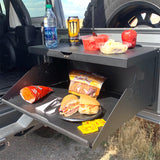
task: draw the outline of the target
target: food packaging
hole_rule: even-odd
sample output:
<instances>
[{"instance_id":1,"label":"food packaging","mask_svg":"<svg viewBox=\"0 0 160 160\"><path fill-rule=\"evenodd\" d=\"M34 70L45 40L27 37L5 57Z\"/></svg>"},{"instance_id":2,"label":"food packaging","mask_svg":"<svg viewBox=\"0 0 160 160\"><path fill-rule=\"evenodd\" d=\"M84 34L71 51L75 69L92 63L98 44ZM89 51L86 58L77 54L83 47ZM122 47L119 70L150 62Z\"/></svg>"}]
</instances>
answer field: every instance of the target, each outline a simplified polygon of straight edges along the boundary
<instances>
[{"instance_id":1,"label":"food packaging","mask_svg":"<svg viewBox=\"0 0 160 160\"><path fill-rule=\"evenodd\" d=\"M116 54L125 53L127 51L128 47L126 44L122 44L121 42L116 42L115 40L111 39L107 41L104 45L100 47L100 51L104 54L110 55L108 54Z\"/></svg>"},{"instance_id":2,"label":"food packaging","mask_svg":"<svg viewBox=\"0 0 160 160\"><path fill-rule=\"evenodd\" d=\"M21 89L20 92L21 97L26 101L30 103L33 103L37 101L43 97L48 94L48 93L53 91L54 90L49 87L43 86L34 85L32 86L27 86Z\"/></svg>"},{"instance_id":3,"label":"food packaging","mask_svg":"<svg viewBox=\"0 0 160 160\"><path fill-rule=\"evenodd\" d=\"M70 93L80 96L82 94L90 96L95 98L98 97L99 94L103 83L105 79L105 77L97 75L97 74L87 72L78 70L73 70L75 71L70 72L69 77L70 78L69 93Z\"/></svg>"},{"instance_id":4,"label":"food packaging","mask_svg":"<svg viewBox=\"0 0 160 160\"><path fill-rule=\"evenodd\" d=\"M82 133L83 134L88 134L96 132L100 131L99 130L99 128L104 126L106 122L104 119L94 119L96 120L86 121L82 122L82 125L81 125L77 127L79 131L80 130Z\"/></svg>"},{"instance_id":5,"label":"food packaging","mask_svg":"<svg viewBox=\"0 0 160 160\"><path fill-rule=\"evenodd\" d=\"M100 46L104 44L104 43L108 41L109 37L108 35L102 34L100 35L95 36L91 35L81 36L81 37L83 44L85 50L95 51L100 49Z\"/></svg>"}]
</instances>

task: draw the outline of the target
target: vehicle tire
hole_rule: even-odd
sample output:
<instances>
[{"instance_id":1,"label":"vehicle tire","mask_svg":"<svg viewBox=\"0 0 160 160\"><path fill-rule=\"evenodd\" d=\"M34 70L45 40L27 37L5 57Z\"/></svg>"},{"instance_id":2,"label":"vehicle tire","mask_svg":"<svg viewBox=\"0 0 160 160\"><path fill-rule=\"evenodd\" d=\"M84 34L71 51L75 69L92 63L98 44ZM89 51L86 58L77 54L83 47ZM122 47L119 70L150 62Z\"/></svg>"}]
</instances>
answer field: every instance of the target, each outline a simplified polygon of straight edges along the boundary
<instances>
[{"instance_id":1,"label":"vehicle tire","mask_svg":"<svg viewBox=\"0 0 160 160\"><path fill-rule=\"evenodd\" d=\"M90 27L89 17L90 7L91 6L95 4L96 10L95 8L95 27L119 28L132 27L143 27L160 28L160 23L159 19L160 13L160 1L158 0L105 0L101 3L97 2L96 0L92 0L88 7L88 8L85 14L84 23L84 27ZM104 22L104 18L97 18L96 16L102 16L102 14L105 14L105 24L103 24ZM158 21L152 21L152 16L157 16ZM97 12L97 10L100 11L99 7L100 9L101 7L101 13ZM102 7L104 7L103 11L102 12Z\"/></svg>"},{"instance_id":2,"label":"vehicle tire","mask_svg":"<svg viewBox=\"0 0 160 160\"><path fill-rule=\"evenodd\" d=\"M83 28L91 28L92 26L92 5L94 8L94 27L97 28L104 28L107 26L105 25L106 23L104 8L104 0L91 0L91 2L89 4L85 13L85 17L83 23Z\"/></svg>"}]
</instances>

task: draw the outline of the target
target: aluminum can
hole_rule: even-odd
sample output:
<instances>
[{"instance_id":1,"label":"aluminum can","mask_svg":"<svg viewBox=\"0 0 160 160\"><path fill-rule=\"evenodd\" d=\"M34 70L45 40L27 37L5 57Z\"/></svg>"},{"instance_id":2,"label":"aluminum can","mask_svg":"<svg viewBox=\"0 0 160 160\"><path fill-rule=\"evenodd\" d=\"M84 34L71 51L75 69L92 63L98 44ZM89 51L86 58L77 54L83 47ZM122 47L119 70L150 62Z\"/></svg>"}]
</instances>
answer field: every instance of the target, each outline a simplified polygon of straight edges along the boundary
<instances>
[{"instance_id":1,"label":"aluminum can","mask_svg":"<svg viewBox=\"0 0 160 160\"><path fill-rule=\"evenodd\" d=\"M73 16L69 17L67 22L68 24L68 31L69 41L70 45L79 45L80 41L79 39L79 35L80 27L79 20L78 16Z\"/></svg>"}]
</instances>

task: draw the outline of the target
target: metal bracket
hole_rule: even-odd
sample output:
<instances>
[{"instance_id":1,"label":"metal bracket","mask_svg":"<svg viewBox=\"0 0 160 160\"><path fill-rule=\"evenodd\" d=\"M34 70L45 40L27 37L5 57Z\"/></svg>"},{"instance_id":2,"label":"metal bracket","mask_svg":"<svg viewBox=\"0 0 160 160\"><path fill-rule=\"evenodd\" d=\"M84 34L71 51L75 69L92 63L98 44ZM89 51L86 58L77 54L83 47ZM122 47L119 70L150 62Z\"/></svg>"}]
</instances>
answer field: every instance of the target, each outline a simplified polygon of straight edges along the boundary
<instances>
[{"instance_id":1,"label":"metal bracket","mask_svg":"<svg viewBox=\"0 0 160 160\"><path fill-rule=\"evenodd\" d=\"M0 151L4 149L6 145L6 138L2 138L1 140L0 138Z\"/></svg>"}]
</instances>

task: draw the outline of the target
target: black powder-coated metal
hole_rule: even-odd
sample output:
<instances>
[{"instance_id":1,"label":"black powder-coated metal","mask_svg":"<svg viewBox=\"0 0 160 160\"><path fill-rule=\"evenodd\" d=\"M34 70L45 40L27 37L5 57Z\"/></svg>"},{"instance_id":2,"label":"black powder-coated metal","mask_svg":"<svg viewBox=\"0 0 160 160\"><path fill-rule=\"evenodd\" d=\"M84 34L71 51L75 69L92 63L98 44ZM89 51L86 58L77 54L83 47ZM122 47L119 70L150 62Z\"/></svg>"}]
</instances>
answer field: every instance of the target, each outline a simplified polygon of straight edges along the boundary
<instances>
[{"instance_id":1,"label":"black powder-coated metal","mask_svg":"<svg viewBox=\"0 0 160 160\"><path fill-rule=\"evenodd\" d=\"M57 114L54 114L49 116L40 112L36 111L36 107L37 107L48 102L52 100L56 97L63 97L68 94L68 85L67 81L64 82L62 78L61 83L60 82L56 85L52 82L54 82L53 78L54 76L53 72L54 68L52 65L45 64L47 65L44 65L35 67L30 71L23 76L3 98L2 101L6 104L11 106L15 108L21 112L26 114L36 119L58 131L74 139L91 147L93 142L96 137L98 133L95 133L91 135L85 135L81 134L81 132L77 130L77 126L82 124L80 123L68 122L58 118ZM20 89L27 85L31 85L34 84L39 84L48 85L52 87L54 91L52 93L38 101L38 102L34 104L30 104L24 101L19 94ZM101 118L111 113L113 107L117 101L119 99L112 97L107 97L105 98L100 100L100 102L103 106L107 105L107 110L103 116ZM46 80L48 77L48 83ZM58 72L61 72L58 70L57 68ZM57 78L59 77L54 77Z\"/></svg>"},{"instance_id":2,"label":"black powder-coated metal","mask_svg":"<svg viewBox=\"0 0 160 160\"><path fill-rule=\"evenodd\" d=\"M35 46L29 48L29 51L38 55L46 55L53 58L53 63L36 66L26 73L8 92L2 99L3 102L32 117L38 120L63 134L64 134L77 141L85 144L92 148L96 147L103 141L121 125L147 106L153 103L152 95L154 94L153 87L154 89L154 75L156 51L154 48L140 47L131 50L126 54L105 56L98 53L100 52L84 53L82 46L79 48L70 48L67 46L58 47L57 49L47 49L43 46ZM74 69L80 69L96 73L106 77L107 79L103 86L98 99L104 110L102 117L100 117L107 121L104 127L101 128L98 132L86 135L83 135L76 127L82 123L69 122L58 118L56 114L50 116L42 113L37 112L36 107L46 103L58 96L62 98L68 94L69 80L69 72ZM54 91L34 104L29 104L22 99L19 94L20 89L28 85L44 85L52 87Z\"/></svg>"},{"instance_id":3,"label":"black powder-coated metal","mask_svg":"<svg viewBox=\"0 0 160 160\"><path fill-rule=\"evenodd\" d=\"M135 65L141 61L145 59L149 56L151 56L151 52L153 52L157 49L150 47L135 47L134 49L130 49L125 53L127 54L119 54L105 55L103 54L99 51L85 51L83 45L77 46L69 46L69 44L64 44L66 43L62 44L58 44L60 45L56 48L54 49L48 49L43 45L37 46L33 46L29 47L29 52L32 53L39 55L46 55L46 56L59 58L71 60L79 61L97 64L112 66L117 67L128 68Z\"/></svg>"}]
</instances>

